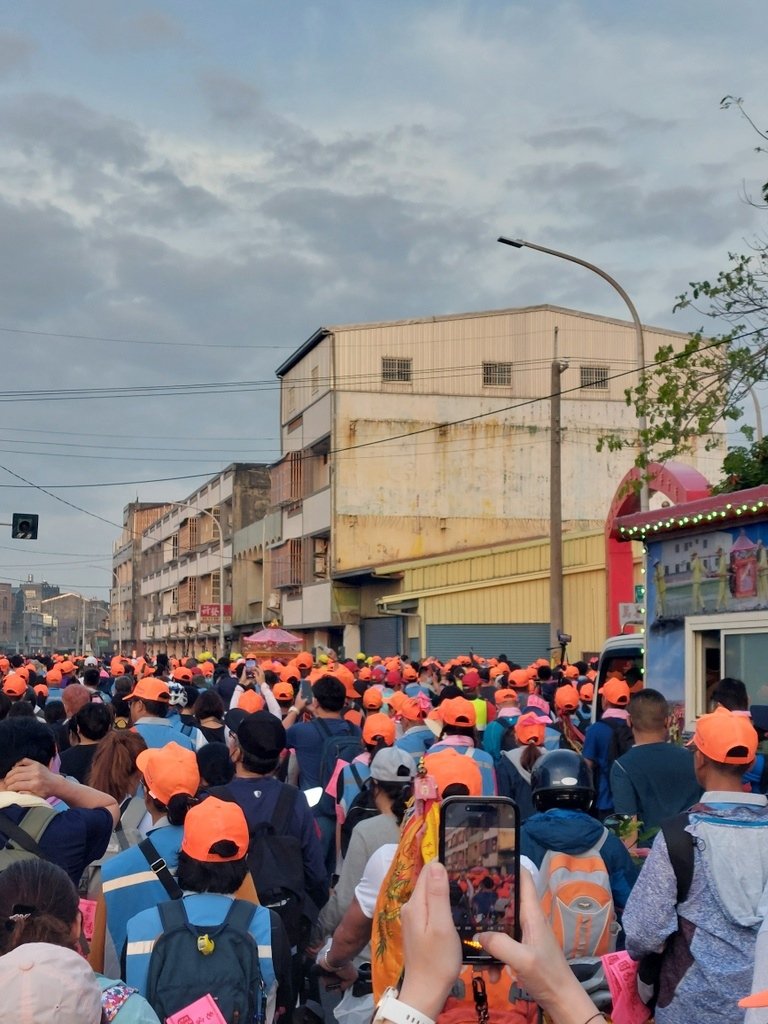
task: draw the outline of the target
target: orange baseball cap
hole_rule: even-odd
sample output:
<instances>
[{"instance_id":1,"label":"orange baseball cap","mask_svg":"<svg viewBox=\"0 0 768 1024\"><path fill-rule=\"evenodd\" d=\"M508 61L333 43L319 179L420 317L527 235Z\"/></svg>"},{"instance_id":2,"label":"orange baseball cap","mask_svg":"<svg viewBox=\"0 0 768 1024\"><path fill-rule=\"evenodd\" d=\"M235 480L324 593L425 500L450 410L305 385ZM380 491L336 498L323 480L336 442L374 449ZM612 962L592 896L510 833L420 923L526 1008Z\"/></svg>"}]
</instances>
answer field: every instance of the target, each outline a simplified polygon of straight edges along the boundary
<instances>
[{"instance_id":1,"label":"orange baseball cap","mask_svg":"<svg viewBox=\"0 0 768 1024\"><path fill-rule=\"evenodd\" d=\"M594 686L592 682L586 682L579 687L580 700L585 701L592 701L594 694Z\"/></svg>"},{"instance_id":2,"label":"orange baseball cap","mask_svg":"<svg viewBox=\"0 0 768 1024\"><path fill-rule=\"evenodd\" d=\"M2 690L7 696L14 697L23 697L27 690L27 684L26 680L16 673L11 673L6 678L3 684Z\"/></svg>"},{"instance_id":3,"label":"orange baseball cap","mask_svg":"<svg viewBox=\"0 0 768 1024\"><path fill-rule=\"evenodd\" d=\"M734 713L719 705L714 712L700 717L697 721L694 735L687 745L696 747L700 752L711 760L721 764L748 765L755 759L759 736L747 716Z\"/></svg>"},{"instance_id":4,"label":"orange baseball cap","mask_svg":"<svg viewBox=\"0 0 768 1024\"><path fill-rule=\"evenodd\" d=\"M63 674L70 674L74 672L76 667L74 663L69 660L65 660L60 663L60 667Z\"/></svg>"},{"instance_id":5,"label":"orange baseball cap","mask_svg":"<svg viewBox=\"0 0 768 1024\"><path fill-rule=\"evenodd\" d=\"M46 673L46 681L51 684L56 685L60 683L62 679L62 675L60 670L57 666L52 669Z\"/></svg>"},{"instance_id":6,"label":"orange baseball cap","mask_svg":"<svg viewBox=\"0 0 768 1024\"><path fill-rule=\"evenodd\" d=\"M200 786L200 777L196 754L173 741L162 747L144 750L137 756L136 764L143 777L148 792L156 800L166 805L173 796L180 794L195 796Z\"/></svg>"},{"instance_id":7,"label":"orange baseball cap","mask_svg":"<svg viewBox=\"0 0 768 1024\"><path fill-rule=\"evenodd\" d=\"M199 667L202 675L205 676L212 676L214 672L215 668L213 662L207 661L202 663ZM184 669L185 672L190 670Z\"/></svg>"},{"instance_id":8,"label":"orange baseball cap","mask_svg":"<svg viewBox=\"0 0 768 1024\"><path fill-rule=\"evenodd\" d=\"M362 681L370 681L372 674L371 669L367 667L361 667L358 672L358 679Z\"/></svg>"},{"instance_id":9,"label":"orange baseball cap","mask_svg":"<svg viewBox=\"0 0 768 1024\"><path fill-rule=\"evenodd\" d=\"M418 680L418 674L416 670L413 666L407 665L402 671L402 677L405 682L412 682Z\"/></svg>"},{"instance_id":10,"label":"orange baseball cap","mask_svg":"<svg viewBox=\"0 0 768 1024\"><path fill-rule=\"evenodd\" d=\"M362 705L365 710L377 710L383 706L383 697L381 691L376 687L369 687L364 693L362 699Z\"/></svg>"},{"instance_id":11,"label":"orange baseball cap","mask_svg":"<svg viewBox=\"0 0 768 1024\"><path fill-rule=\"evenodd\" d=\"M608 703L616 705L625 705L629 703L630 697L630 692L628 684L622 679L616 678L612 678L601 687L599 691Z\"/></svg>"},{"instance_id":12,"label":"orange baseball cap","mask_svg":"<svg viewBox=\"0 0 768 1024\"><path fill-rule=\"evenodd\" d=\"M22 677L23 679L28 681L30 670L30 666L25 664L19 667L14 670L16 674Z\"/></svg>"},{"instance_id":13,"label":"orange baseball cap","mask_svg":"<svg viewBox=\"0 0 768 1024\"><path fill-rule=\"evenodd\" d=\"M386 698L386 701L395 713L399 713L402 706L409 698L401 691L395 691L390 697Z\"/></svg>"},{"instance_id":14,"label":"orange baseball cap","mask_svg":"<svg viewBox=\"0 0 768 1024\"><path fill-rule=\"evenodd\" d=\"M563 672L563 676L568 679L573 679L578 678L579 674L578 668L574 665L569 665L564 668Z\"/></svg>"},{"instance_id":15,"label":"orange baseball cap","mask_svg":"<svg viewBox=\"0 0 768 1024\"><path fill-rule=\"evenodd\" d=\"M440 706L444 725L456 727L460 726L473 728L476 724L476 711L472 702L463 697L456 697L442 702Z\"/></svg>"},{"instance_id":16,"label":"orange baseball cap","mask_svg":"<svg viewBox=\"0 0 768 1024\"><path fill-rule=\"evenodd\" d=\"M39 696L43 696L47 698L49 694L49 689L47 685L43 683L39 683L34 686L34 692Z\"/></svg>"},{"instance_id":17,"label":"orange baseball cap","mask_svg":"<svg viewBox=\"0 0 768 1024\"><path fill-rule=\"evenodd\" d=\"M138 681L132 692L124 698L127 702L135 699L160 702L165 701L170 701L170 692L166 683L161 679L154 677L147 677Z\"/></svg>"},{"instance_id":18,"label":"orange baseball cap","mask_svg":"<svg viewBox=\"0 0 768 1024\"><path fill-rule=\"evenodd\" d=\"M543 720L533 713L528 713L521 716L516 723L514 728L517 741L522 745L533 744L540 747L544 741L546 725Z\"/></svg>"},{"instance_id":19,"label":"orange baseball cap","mask_svg":"<svg viewBox=\"0 0 768 1024\"><path fill-rule=\"evenodd\" d=\"M265 707L265 701L262 695L253 689L247 689L240 697L237 707L248 714L254 713L258 711L262 711Z\"/></svg>"},{"instance_id":20,"label":"orange baseball cap","mask_svg":"<svg viewBox=\"0 0 768 1024\"><path fill-rule=\"evenodd\" d=\"M530 678L529 673L527 669L516 669L509 674L509 681L514 688L519 689L527 689L529 684Z\"/></svg>"},{"instance_id":21,"label":"orange baseball cap","mask_svg":"<svg viewBox=\"0 0 768 1024\"><path fill-rule=\"evenodd\" d=\"M746 1008L762 1008L768 1006L768 989L764 989L741 999L738 1003L739 1007Z\"/></svg>"},{"instance_id":22,"label":"orange baseball cap","mask_svg":"<svg viewBox=\"0 0 768 1024\"><path fill-rule=\"evenodd\" d=\"M432 753L427 753L424 758L424 763L428 774L434 778L441 796L448 786L455 783L464 784L469 791L469 796L481 796L483 791L482 778L481 772L477 764L471 757L465 756L452 749L448 749Z\"/></svg>"},{"instance_id":23,"label":"orange baseball cap","mask_svg":"<svg viewBox=\"0 0 768 1024\"><path fill-rule=\"evenodd\" d=\"M409 721L423 721L426 717L426 713L418 699L413 697L408 697L399 705L399 714Z\"/></svg>"},{"instance_id":24,"label":"orange baseball cap","mask_svg":"<svg viewBox=\"0 0 768 1024\"><path fill-rule=\"evenodd\" d=\"M300 652L295 659L295 664L299 667L312 668L313 664L313 660L312 655L308 652Z\"/></svg>"},{"instance_id":25,"label":"orange baseball cap","mask_svg":"<svg viewBox=\"0 0 768 1024\"><path fill-rule=\"evenodd\" d=\"M185 682L189 683L192 679L192 673L191 669L183 667L175 669L172 673L172 679L175 681L184 683Z\"/></svg>"},{"instance_id":26,"label":"orange baseball cap","mask_svg":"<svg viewBox=\"0 0 768 1024\"><path fill-rule=\"evenodd\" d=\"M501 688L496 691L495 696L495 702L497 706L507 702L511 702L518 703L518 695L515 690L507 688Z\"/></svg>"},{"instance_id":27,"label":"orange baseball cap","mask_svg":"<svg viewBox=\"0 0 768 1024\"><path fill-rule=\"evenodd\" d=\"M278 702L292 702L295 696L293 686L288 682L283 682L281 681L274 684L272 691L275 698Z\"/></svg>"},{"instance_id":28,"label":"orange baseball cap","mask_svg":"<svg viewBox=\"0 0 768 1024\"><path fill-rule=\"evenodd\" d=\"M579 694L575 686L571 684L566 684L556 688L554 696L556 709L561 712L571 712L576 710L580 702Z\"/></svg>"},{"instance_id":29,"label":"orange baseball cap","mask_svg":"<svg viewBox=\"0 0 768 1024\"><path fill-rule=\"evenodd\" d=\"M378 739L382 739L387 746L393 746L395 739L395 725L393 720L383 713L375 713L368 716L365 720L363 727L362 734L364 743L369 744L375 743Z\"/></svg>"},{"instance_id":30,"label":"orange baseball cap","mask_svg":"<svg viewBox=\"0 0 768 1024\"><path fill-rule=\"evenodd\" d=\"M249 844L249 830L243 811L237 803L223 800L210 796L201 803L189 809L184 822L184 830L181 848L188 856L195 860L208 863L223 863L242 859L246 856ZM236 848L229 856L213 852L213 847L221 841L230 841Z\"/></svg>"}]
</instances>

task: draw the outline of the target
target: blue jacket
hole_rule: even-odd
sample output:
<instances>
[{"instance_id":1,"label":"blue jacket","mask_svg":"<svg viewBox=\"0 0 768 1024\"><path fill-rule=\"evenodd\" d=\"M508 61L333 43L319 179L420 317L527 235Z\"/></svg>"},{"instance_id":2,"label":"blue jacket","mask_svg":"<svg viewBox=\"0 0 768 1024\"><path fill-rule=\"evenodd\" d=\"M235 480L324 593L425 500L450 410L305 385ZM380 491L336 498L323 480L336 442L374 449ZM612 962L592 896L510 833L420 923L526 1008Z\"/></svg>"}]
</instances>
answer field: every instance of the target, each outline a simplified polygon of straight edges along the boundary
<instances>
[{"instance_id":1,"label":"blue jacket","mask_svg":"<svg viewBox=\"0 0 768 1024\"><path fill-rule=\"evenodd\" d=\"M181 725L178 721L178 715L164 719L154 718L141 719L135 724L134 728L144 739L149 749L159 749L171 742L175 742L179 745L194 752L198 749L198 743L194 737L185 735L181 730Z\"/></svg>"},{"instance_id":2,"label":"blue jacket","mask_svg":"<svg viewBox=\"0 0 768 1024\"><path fill-rule=\"evenodd\" d=\"M400 737L395 741L395 746L411 754L417 759L423 754L432 748L435 742L435 735L428 726L417 726L409 729Z\"/></svg>"},{"instance_id":3,"label":"blue jacket","mask_svg":"<svg viewBox=\"0 0 768 1024\"><path fill-rule=\"evenodd\" d=\"M161 919L157 908L153 906L132 917L128 923L128 939L126 949L126 982L146 998L149 966L153 948L162 933ZM278 977L273 955L272 931L274 914L263 907L257 906L251 923L250 932L257 944L260 965L267 996L267 1022L273 1019ZM232 904L232 897L220 894L204 893L193 893L184 896L185 909L190 923L200 926L204 925L215 926L223 922ZM284 949L280 951L281 958L287 959L290 971L290 954L287 950L287 937ZM278 917L277 925L282 931L282 925Z\"/></svg>"},{"instance_id":4,"label":"blue jacket","mask_svg":"<svg viewBox=\"0 0 768 1024\"><path fill-rule=\"evenodd\" d=\"M551 850L573 854L583 853L598 843L604 832L604 826L585 812L575 810L554 809L544 812L537 812L524 823L521 829L521 853L530 858L539 868L547 851ZM600 851L608 872L615 906L618 911L624 908L637 876L637 870L628 851L618 837L609 832Z\"/></svg>"},{"instance_id":5,"label":"blue jacket","mask_svg":"<svg viewBox=\"0 0 768 1024\"><path fill-rule=\"evenodd\" d=\"M126 940L128 920L134 915L167 899L168 894L138 847L132 847L104 862L102 869L102 887L106 916L106 924L104 958L104 970L109 977L121 977L121 960ZM183 834L183 827L167 825L149 831L148 836L174 877L178 866L178 856Z\"/></svg>"}]
</instances>

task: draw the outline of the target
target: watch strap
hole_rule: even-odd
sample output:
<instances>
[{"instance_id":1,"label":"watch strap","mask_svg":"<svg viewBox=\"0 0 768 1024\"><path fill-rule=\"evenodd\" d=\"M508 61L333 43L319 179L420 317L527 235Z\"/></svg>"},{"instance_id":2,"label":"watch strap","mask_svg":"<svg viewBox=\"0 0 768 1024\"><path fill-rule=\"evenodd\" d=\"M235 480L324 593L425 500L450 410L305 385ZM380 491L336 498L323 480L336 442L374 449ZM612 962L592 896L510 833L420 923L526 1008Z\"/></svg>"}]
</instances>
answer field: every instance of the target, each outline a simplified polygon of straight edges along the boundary
<instances>
[{"instance_id":1,"label":"watch strap","mask_svg":"<svg viewBox=\"0 0 768 1024\"><path fill-rule=\"evenodd\" d=\"M373 1020L373 1024L381 1024L385 1021L389 1021L393 1024L436 1024L433 1020L397 998L397 990L391 988L386 990L378 1004L377 1010Z\"/></svg>"}]
</instances>

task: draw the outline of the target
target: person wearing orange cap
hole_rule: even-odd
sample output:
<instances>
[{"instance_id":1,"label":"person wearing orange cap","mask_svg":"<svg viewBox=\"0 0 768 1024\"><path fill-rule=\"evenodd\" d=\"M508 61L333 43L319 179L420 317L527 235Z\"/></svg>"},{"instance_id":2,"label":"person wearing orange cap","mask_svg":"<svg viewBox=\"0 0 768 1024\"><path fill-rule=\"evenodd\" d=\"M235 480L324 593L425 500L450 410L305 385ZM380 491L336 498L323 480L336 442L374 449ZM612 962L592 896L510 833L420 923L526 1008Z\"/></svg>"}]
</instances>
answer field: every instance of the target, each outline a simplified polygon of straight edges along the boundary
<instances>
[{"instance_id":1,"label":"person wearing orange cap","mask_svg":"<svg viewBox=\"0 0 768 1024\"><path fill-rule=\"evenodd\" d=\"M168 714L170 703L170 690L164 681L155 677L148 677L138 681L131 693L126 696L125 700L130 706L131 721L134 729L141 734L149 748L159 748L172 741L194 751L197 746L196 740L184 734Z\"/></svg>"},{"instance_id":2,"label":"person wearing orange cap","mask_svg":"<svg viewBox=\"0 0 768 1024\"><path fill-rule=\"evenodd\" d=\"M497 770L497 777L499 794L513 799L517 804L521 822L527 820L534 812L531 790L531 772L539 758L547 752L544 743L547 725L546 718L532 711L523 714L517 718L513 726L516 746L511 749L502 752Z\"/></svg>"},{"instance_id":3,"label":"person wearing orange cap","mask_svg":"<svg viewBox=\"0 0 768 1024\"><path fill-rule=\"evenodd\" d=\"M432 709L431 701L423 694L413 697L406 697L398 702L396 713L403 733L395 740L395 745L415 758L419 757L433 746L436 738L433 732L426 723L427 716Z\"/></svg>"},{"instance_id":4,"label":"person wearing orange cap","mask_svg":"<svg viewBox=\"0 0 768 1024\"><path fill-rule=\"evenodd\" d=\"M602 705L602 718L587 728L584 741L583 754L593 774L596 786L595 811L599 817L604 818L613 812L613 801L610 788L610 772L613 762L633 745L632 733L627 721L630 696L629 686L623 679L616 677L607 680L600 690Z\"/></svg>"},{"instance_id":5,"label":"person wearing orange cap","mask_svg":"<svg viewBox=\"0 0 768 1024\"><path fill-rule=\"evenodd\" d=\"M136 765L143 781L146 816L140 824L142 842L104 861L102 868L102 898L97 909L97 924L93 946L98 964L111 976L119 976L121 959L125 945L128 920L136 913L178 895L175 879L184 821L200 787L200 777L196 756L192 751L173 741L160 748L143 750L137 757ZM166 869L148 870L153 863L162 863Z\"/></svg>"},{"instance_id":6,"label":"person wearing orange cap","mask_svg":"<svg viewBox=\"0 0 768 1024\"><path fill-rule=\"evenodd\" d=\"M293 1010L290 950L280 918L266 907L236 898L248 875L249 828L242 810L236 803L210 796L187 813L178 860L179 884L187 895L141 912L128 921L125 979L144 996L151 995L154 1010L165 1020L207 994L213 994L224 1020L262 1020L266 1024ZM153 949L160 938L175 929L185 931L191 924L194 930L191 948L195 953L194 933L198 934L196 950L200 953L198 970L186 970L188 983L182 986L177 983L181 966L171 958L159 969L153 962ZM250 973L254 986L248 993L216 980L219 971L227 972L227 961L233 959L243 963L243 978L247 977L245 966L257 949L258 970ZM253 943L248 943L237 931L249 933ZM225 930L222 926L231 921L236 927ZM148 985L151 969L153 974L152 993Z\"/></svg>"},{"instance_id":7,"label":"person wearing orange cap","mask_svg":"<svg viewBox=\"0 0 768 1024\"><path fill-rule=\"evenodd\" d=\"M393 746L395 739L395 722L387 715L379 712L370 714L366 717L362 729L362 737L364 750L349 762L338 760L326 791L336 802L336 817L338 826L341 827L354 800L363 790L370 775L370 762L379 749Z\"/></svg>"},{"instance_id":8,"label":"person wearing orange cap","mask_svg":"<svg viewBox=\"0 0 768 1024\"><path fill-rule=\"evenodd\" d=\"M496 708L496 717L486 727L482 740L483 749L490 754L494 761L494 766L498 769L502 751L508 749L513 749L515 745L514 734L514 725L521 713L517 691L510 688L500 688L495 691L494 697Z\"/></svg>"},{"instance_id":9,"label":"person wearing orange cap","mask_svg":"<svg viewBox=\"0 0 768 1024\"><path fill-rule=\"evenodd\" d=\"M555 726L561 733L562 739L561 745L581 753L585 735L580 728L576 717L580 704L579 693L575 685L569 682L562 682L554 692L554 706L557 719Z\"/></svg>"},{"instance_id":10,"label":"person wearing orange cap","mask_svg":"<svg viewBox=\"0 0 768 1024\"><path fill-rule=\"evenodd\" d=\"M480 769L483 780L483 795L488 796L496 795L497 789L493 758L482 749L476 746L477 734L475 729L476 721L476 713L472 702L463 697L454 697L442 701L439 707L442 720L442 730L437 741L429 751L435 753L447 749L451 749L474 760Z\"/></svg>"},{"instance_id":11,"label":"person wearing orange cap","mask_svg":"<svg viewBox=\"0 0 768 1024\"><path fill-rule=\"evenodd\" d=\"M753 971L765 966L756 962L756 940L765 915L764 892L768 891L768 801L765 795L743 792L742 775L757 755L758 735L748 719L721 707L697 720L692 746L696 778L705 791L700 801L685 814L666 823L656 839L625 908L623 919L627 951L635 961L663 949L660 972L661 994L654 1015L659 1024L680 1024L693 1019L704 1024L744 1021L736 1003L752 986ZM669 849L677 849L678 868L676 873Z\"/></svg>"}]
</instances>

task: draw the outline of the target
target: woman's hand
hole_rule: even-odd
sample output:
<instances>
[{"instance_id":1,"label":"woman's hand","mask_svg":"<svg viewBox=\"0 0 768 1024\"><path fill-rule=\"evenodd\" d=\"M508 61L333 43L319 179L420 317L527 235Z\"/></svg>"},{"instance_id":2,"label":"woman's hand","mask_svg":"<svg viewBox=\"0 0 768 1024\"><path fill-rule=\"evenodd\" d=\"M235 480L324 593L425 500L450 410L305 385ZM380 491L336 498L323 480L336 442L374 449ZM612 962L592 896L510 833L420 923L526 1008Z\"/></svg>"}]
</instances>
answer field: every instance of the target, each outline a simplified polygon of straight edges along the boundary
<instances>
[{"instance_id":1,"label":"woman's hand","mask_svg":"<svg viewBox=\"0 0 768 1024\"><path fill-rule=\"evenodd\" d=\"M433 1020L437 1018L461 970L461 945L451 916L448 875L442 864L434 860L423 867L410 900L402 909L401 914L405 975L399 997L402 1001Z\"/></svg>"}]
</instances>

